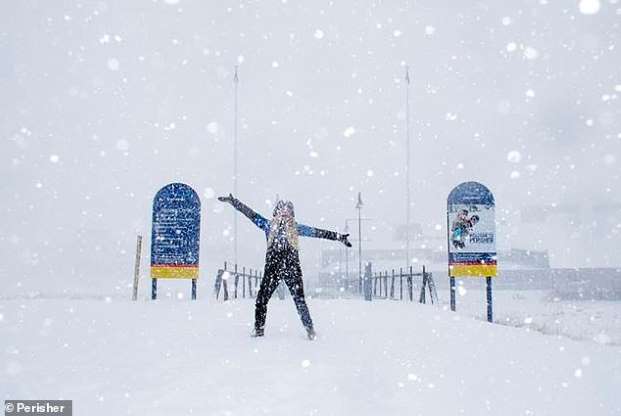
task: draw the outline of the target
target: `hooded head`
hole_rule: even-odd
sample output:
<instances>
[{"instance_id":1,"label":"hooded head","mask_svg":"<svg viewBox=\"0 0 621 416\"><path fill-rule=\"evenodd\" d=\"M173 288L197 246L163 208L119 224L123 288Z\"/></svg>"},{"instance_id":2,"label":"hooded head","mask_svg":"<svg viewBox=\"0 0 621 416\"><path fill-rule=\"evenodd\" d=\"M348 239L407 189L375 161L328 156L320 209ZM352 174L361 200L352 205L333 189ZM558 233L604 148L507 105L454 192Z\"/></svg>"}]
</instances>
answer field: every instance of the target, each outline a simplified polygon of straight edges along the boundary
<instances>
[{"instance_id":1,"label":"hooded head","mask_svg":"<svg viewBox=\"0 0 621 416\"><path fill-rule=\"evenodd\" d=\"M278 200L274 209L273 213L274 219L278 216L294 218L295 214L294 213L294 207L292 202L288 201Z\"/></svg>"},{"instance_id":2,"label":"hooded head","mask_svg":"<svg viewBox=\"0 0 621 416\"><path fill-rule=\"evenodd\" d=\"M279 200L276 204L273 213L273 217L270 223L270 231L268 237L268 245L271 246L275 243L281 245L287 243L293 248L298 249L298 234L295 219L294 206L291 201L287 201Z\"/></svg>"}]
</instances>

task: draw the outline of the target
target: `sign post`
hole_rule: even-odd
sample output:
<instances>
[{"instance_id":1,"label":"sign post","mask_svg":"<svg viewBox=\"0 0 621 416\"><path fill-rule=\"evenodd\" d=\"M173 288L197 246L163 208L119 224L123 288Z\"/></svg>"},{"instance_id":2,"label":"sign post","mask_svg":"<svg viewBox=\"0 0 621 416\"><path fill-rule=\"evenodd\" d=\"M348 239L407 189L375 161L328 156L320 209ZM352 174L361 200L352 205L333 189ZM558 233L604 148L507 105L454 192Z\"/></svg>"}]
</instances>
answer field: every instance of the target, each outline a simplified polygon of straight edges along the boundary
<instances>
[{"instance_id":1,"label":"sign post","mask_svg":"<svg viewBox=\"0 0 621 416\"><path fill-rule=\"evenodd\" d=\"M191 299L196 300L196 283L199 273L200 214L201 206L199 197L193 189L187 185L180 183L172 183L159 190L155 196L153 204L151 247L151 259L152 299L157 299L157 279L192 279Z\"/></svg>"},{"instance_id":2,"label":"sign post","mask_svg":"<svg viewBox=\"0 0 621 416\"><path fill-rule=\"evenodd\" d=\"M447 199L447 236L448 258L448 273L450 281L451 311L456 311L455 277L486 277L487 321L493 322L492 305L492 277L497 276L497 262L495 224L495 205L494 196L488 188L477 182L466 182L457 186L452 190Z\"/></svg>"}]
</instances>

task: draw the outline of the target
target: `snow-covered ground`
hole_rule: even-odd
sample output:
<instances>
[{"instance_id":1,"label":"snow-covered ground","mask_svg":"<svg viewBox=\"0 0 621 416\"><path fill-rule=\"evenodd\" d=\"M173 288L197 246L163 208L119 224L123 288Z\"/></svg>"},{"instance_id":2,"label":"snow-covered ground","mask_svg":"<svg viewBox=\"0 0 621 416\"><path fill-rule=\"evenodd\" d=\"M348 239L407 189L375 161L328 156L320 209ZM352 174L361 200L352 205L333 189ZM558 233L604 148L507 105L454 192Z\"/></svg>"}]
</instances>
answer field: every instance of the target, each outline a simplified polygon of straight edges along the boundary
<instances>
[{"instance_id":1,"label":"snow-covered ground","mask_svg":"<svg viewBox=\"0 0 621 416\"><path fill-rule=\"evenodd\" d=\"M218 304L210 298L195 302L173 299L131 301L116 299L10 299L0 301L0 337L2 341L0 383L2 398L56 398L73 399L76 414L101 415L137 414L162 415L417 415L498 414L506 415L621 414L618 393L621 389L621 348L616 345L560 337L503 325L492 325L468 315L468 295L460 297L457 314L433 306L389 301L364 302L359 300L310 300L309 304L320 338L312 343L306 339L290 299L271 301L265 339L249 338L254 307L250 299ZM527 301L521 314L514 315L501 305L502 292L497 293L497 317L533 315L533 325L539 321L537 314L526 311Z\"/></svg>"},{"instance_id":2,"label":"snow-covered ground","mask_svg":"<svg viewBox=\"0 0 621 416\"><path fill-rule=\"evenodd\" d=\"M497 290L493 292L494 320L500 324L524 328L546 334L563 336L578 340L590 341L602 344L621 346L621 302L615 301L588 300L578 301L559 300L546 291L531 291ZM459 313L485 319L486 309L485 292L481 290L463 289L457 294L457 309ZM448 308L449 291L439 291L439 296L443 308Z\"/></svg>"}]
</instances>

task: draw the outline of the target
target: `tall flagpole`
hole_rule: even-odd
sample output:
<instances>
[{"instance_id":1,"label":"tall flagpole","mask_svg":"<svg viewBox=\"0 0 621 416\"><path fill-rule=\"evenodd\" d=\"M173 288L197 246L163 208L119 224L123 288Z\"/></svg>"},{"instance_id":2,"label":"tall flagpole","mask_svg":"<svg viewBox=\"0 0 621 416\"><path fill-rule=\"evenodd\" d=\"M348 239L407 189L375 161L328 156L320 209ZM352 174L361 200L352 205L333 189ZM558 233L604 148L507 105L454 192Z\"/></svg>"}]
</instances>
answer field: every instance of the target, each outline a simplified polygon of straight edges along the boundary
<instances>
[{"instance_id":1,"label":"tall flagpole","mask_svg":"<svg viewBox=\"0 0 621 416\"><path fill-rule=\"evenodd\" d=\"M406 84L406 158L406 267L410 267L410 216L411 206L410 183L410 140L410 110L409 95L410 85L409 66L406 66L405 78Z\"/></svg>"},{"instance_id":2,"label":"tall flagpole","mask_svg":"<svg viewBox=\"0 0 621 416\"><path fill-rule=\"evenodd\" d=\"M236 64L235 71L233 82L234 82L234 112L233 157L233 193L235 197L238 197L237 190L238 192L238 86L239 82L238 71L238 67ZM238 219L237 210L234 210L234 264L238 265Z\"/></svg>"},{"instance_id":3,"label":"tall flagpole","mask_svg":"<svg viewBox=\"0 0 621 416\"><path fill-rule=\"evenodd\" d=\"M363 204L361 197L361 192L358 192L358 200L356 206L357 211L358 209L358 251L359 281L359 293L362 293L363 288L362 281L362 266L361 268L362 260L362 246L361 223L361 211Z\"/></svg>"}]
</instances>

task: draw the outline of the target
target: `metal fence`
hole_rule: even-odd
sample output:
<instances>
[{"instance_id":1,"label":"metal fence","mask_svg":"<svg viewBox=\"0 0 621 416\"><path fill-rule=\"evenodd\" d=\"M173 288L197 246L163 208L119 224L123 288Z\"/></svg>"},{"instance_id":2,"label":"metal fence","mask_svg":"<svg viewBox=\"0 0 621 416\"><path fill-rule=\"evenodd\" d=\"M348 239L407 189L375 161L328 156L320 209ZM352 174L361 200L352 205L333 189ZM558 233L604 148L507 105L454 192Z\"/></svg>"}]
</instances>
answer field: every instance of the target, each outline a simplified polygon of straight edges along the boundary
<instances>
[{"instance_id":1,"label":"metal fence","mask_svg":"<svg viewBox=\"0 0 621 416\"><path fill-rule=\"evenodd\" d=\"M426 303L426 291L428 291L431 303L434 304L438 303L437 293L432 273L426 271L424 265L421 272L414 272L412 266L404 272L403 268L399 268L398 274L394 268L389 273L388 269L382 272L371 273L371 290L373 298L399 300L404 300L404 288L406 300L414 301L414 278L420 278L422 279L419 297L419 303ZM396 294L398 288L398 298Z\"/></svg>"},{"instance_id":2,"label":"metal fence","mask_svg":"<svg viewBox=\"0 0 621 416\"><path fill-rule=\"evenodd\" d=\"M224 262L224 268L218 269L215 282L215 291L216 299L218 299L221 291L223 292L223 300L227 301L232 296L235 300L239 297L245 298L249 297L251 298L255 296L254 291L256 291L262 278L262 272L257 269L243 267L239 268L235 263L232 269L228 269L227 262ZM241 282L241 290L240 287L240 280Z\"/></svg>"},{"instance_id":3,"label":"metal fence","mask_svg":"<svg viewBox=\"0 0 621 416\"><path fill-rule=\"evenodd\" d=\"M263 277L263 272L257 269L243 267L239 267L235 263L231 269L228 269L228 265L225 261L223 269L218 269L216 277L214 290L216 299L219 299L221 290L223 293L223 300L226 301L231 298L235 299L242 298L255 298L259 287ZM278 297L283 300L285 296L284 285L282 281L277 290Z\"/></svg>"}]
</instances>

